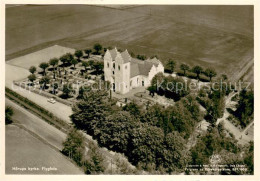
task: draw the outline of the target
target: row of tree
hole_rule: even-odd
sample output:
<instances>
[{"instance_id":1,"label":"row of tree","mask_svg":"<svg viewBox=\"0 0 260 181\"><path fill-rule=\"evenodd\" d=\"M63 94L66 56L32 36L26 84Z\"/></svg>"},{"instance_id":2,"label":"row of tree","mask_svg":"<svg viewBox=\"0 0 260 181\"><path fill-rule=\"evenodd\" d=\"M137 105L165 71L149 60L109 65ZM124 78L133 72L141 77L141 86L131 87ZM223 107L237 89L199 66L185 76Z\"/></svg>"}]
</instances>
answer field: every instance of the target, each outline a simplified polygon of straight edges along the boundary
<instances>
[{"instance_id":1,"label":"row of tree","mask_svg":"<svg viewBox=\"0 0 260 181\"><path fill-rule=\"evenodd\" d=\"M191 68L189 68L191 67L187 64L182 63L179 68L183 71L183 75L186 76L188 71L195 73L197 77L197 79L200 79L200 76L202 73L209 78L210 82L214 76L215 78L217 74L214 68L208 68L204 70L201 66L198 66L198 65ZM176 68L176 63L175 61L170 59L170 61L169 59L166 65L166 68L172 73L173 73L175 68Z\"/></svg>"}]
</instances>

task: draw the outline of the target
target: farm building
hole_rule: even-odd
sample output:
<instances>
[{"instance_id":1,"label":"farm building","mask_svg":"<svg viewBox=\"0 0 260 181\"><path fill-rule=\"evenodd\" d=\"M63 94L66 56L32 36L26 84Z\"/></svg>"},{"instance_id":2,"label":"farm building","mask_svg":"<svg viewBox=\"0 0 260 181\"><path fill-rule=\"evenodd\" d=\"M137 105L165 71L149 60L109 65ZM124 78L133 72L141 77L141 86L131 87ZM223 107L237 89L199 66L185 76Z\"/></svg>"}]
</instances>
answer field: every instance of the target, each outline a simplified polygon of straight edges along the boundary
<instances>
[{"instance_id":1,"label":"farm building","mask_svg":"<svg viewBox=\"0 0 260 181\"><path fill-rule=\"evenodd\" d=\"M121 93L119 94L124 94L128 92L132 89L138 87L144 86L145 87L149 86L152 79L156 74L160 72L164 72L164 67L162 63L156 58L149 59L145 60L140 60L133 58L129 55L128 51L126 49L123 53L118 52L116 48L106 51L104 58L104 68L105 80L110 82L112 86L114 92Z\"/></svg>"}]
</instances>

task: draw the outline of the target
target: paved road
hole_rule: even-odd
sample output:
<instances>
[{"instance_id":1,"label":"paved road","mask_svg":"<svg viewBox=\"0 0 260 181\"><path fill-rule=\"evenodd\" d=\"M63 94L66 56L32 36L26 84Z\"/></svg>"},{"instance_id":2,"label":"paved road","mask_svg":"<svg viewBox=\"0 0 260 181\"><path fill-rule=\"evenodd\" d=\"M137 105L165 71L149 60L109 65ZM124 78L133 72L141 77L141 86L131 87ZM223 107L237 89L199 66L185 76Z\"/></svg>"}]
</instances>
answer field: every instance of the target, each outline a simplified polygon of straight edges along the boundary
<instances>
[{"instance_id":1,"label":"paved road","mask_svg":"<svg viewBox=\"0 0 260 181\"><path fill-rule=\"evenodd\" d=\"M5 83L7 87L13 90L19 94L25 97L41 106L54 114L59 118L70 123L71 123L69 116L73 113L71 107L61 103L57 102L54 104L47 102L47 98L38 94L31 92L13 84L13 81L16 80L22 79L29 75L27 70L23 68L12 65L6 64L6 81Z\"/></svg>"},{"instance_id":2,"label":"paved road","mask_svg":"<svg viewBox=\"0 0 260 181\"><path fill-rule=\"evenodd\" d=\"M6 98L5 101L6 105L11 106L14 110L14 112L13 119L26 128L32 132L33 132L53 146L60 150L62 150L62 143L66 138L66 134L62 132L53 126L47 123L27 110L13 102Z\"/></svg>"}]
</instances>

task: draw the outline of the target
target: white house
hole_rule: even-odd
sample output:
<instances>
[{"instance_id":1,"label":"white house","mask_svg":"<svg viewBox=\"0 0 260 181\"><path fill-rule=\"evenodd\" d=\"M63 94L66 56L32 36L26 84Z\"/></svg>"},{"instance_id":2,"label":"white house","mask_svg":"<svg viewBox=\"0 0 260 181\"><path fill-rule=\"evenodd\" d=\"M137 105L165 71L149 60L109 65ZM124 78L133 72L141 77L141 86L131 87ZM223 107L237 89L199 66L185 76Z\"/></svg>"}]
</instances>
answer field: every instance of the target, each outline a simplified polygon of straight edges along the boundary
<instances>
[{"instance_id":1,"label":"white house","mask_svg":"<svg viewBox=\"0 0 260 181\"><path fill-rule=\"evenodd\" d=\"M111 50L107 50L104 56L104 70L105 80L110 82L112 85L113 91L122 94L124 94L128 92L132 89L136 87L144 86L145 87L149 86L152 79L156 74L160 72L164 72L164 67L162 63L156 58L144 60L140 60L133 58L129 55L128 51L126 49L123 53L118 52L116 48Z\"/></svg>"}]
</instances>

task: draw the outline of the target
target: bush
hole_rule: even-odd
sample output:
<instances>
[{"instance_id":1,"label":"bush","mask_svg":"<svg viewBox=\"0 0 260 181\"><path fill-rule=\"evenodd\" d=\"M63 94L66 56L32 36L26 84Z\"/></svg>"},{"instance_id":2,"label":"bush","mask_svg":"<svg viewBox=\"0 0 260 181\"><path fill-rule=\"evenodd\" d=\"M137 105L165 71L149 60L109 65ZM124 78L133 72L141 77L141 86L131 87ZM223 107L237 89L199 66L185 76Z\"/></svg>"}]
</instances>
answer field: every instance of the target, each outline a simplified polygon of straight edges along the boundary
<instances>
[{"instance_id":1,"label":"bush","mask_svg":"<svg viewBox=\"0 0 260 181\"><path fill-rule=\"evenodd\" d=\"M8 106L5 108L5 124L7 125L12 123L13 121L12 122L12 117L14 113L12 107Z\"/></svg>"}]
</instances>

